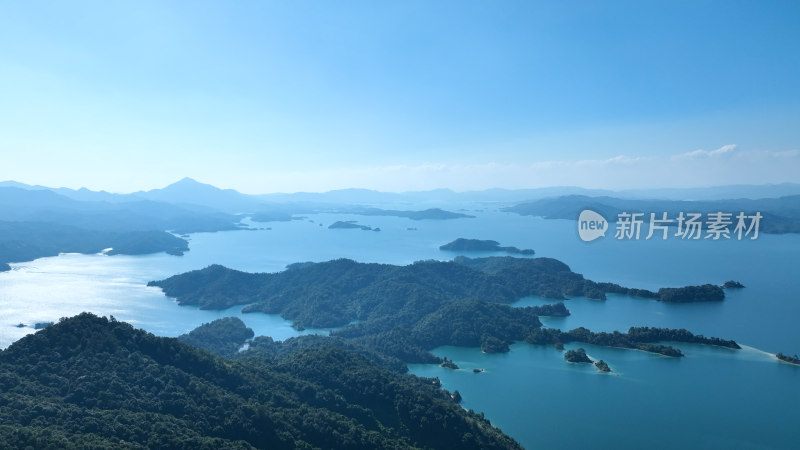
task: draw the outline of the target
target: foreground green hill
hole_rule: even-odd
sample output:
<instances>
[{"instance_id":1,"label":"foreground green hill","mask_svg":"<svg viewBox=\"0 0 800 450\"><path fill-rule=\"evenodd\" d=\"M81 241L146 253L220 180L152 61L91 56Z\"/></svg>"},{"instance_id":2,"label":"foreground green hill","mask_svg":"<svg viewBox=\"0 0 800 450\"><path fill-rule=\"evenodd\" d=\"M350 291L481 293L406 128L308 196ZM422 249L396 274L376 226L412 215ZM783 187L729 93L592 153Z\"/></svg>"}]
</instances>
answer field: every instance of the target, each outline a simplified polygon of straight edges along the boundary
<instances>
[{"instance_id":1,"label":"foreground green hill","mask_svg":"<svg viewBox=\"0 0 800 450\"><path fill-rule=\"evenodd\" d=\"M386 369L357 353L337 346L304 347L273 362L261 358L239 361L226 360L171 338L159 338L120 322L84 313L21 339L0 354L0 448L288 448L521 448L477 414L463 410L435 380L424 379Z\"/></svg>"}]
</instances>

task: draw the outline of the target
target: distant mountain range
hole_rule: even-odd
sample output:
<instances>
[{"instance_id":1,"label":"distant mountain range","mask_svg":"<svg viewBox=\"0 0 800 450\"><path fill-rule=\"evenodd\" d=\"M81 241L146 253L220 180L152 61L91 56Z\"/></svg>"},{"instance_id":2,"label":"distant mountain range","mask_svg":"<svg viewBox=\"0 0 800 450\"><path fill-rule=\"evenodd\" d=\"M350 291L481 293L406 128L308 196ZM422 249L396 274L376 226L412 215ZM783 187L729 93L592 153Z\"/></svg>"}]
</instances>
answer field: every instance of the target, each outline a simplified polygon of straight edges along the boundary
<instances>
[{"instance_id":1,"label":"distant mountain range","mask_svg":"<svg viewBox=\"0 0 800 450\"><path fill-rule=\"evenodd\" d=\"M53 188L7 181L0 182L0 188L7 187L27 190L50 191L71 199L81 201L99 201L113 203L140 201L144 200L169 203L192 209L199 207L209 208L226 213L256 212L260 210L277 208L288 204L303 205L306 209L314 207L329 207L333 205L351 205L374 206L384 204L392 205L443 206L451 204L480 202L512 204L547 198L577 195L613 197L623 199L649 199L695 201L704 200L777 198L792 195L800 195L800 184L790 183L763 185L740 185L694 188L646 189L614 191L599 189L588 189L570 186L512 190L499 188L477 191L457 192L447 189L393 193L362 189L345 189L319 193L277 193L256 195L244 194L232 189L221 189L187 177L163 188L124 194L116 194L103 191L93 191L86 189Z\"/></svg>"},{"instance_id":2,"label":"distant mountain range","mask_svg":"<svg viewBox=\"0 0 800 450\"><path fill-rule=\"evenodd\" d=\"M444 189L418 192L390 193L359 189L349 189L318 193L248 195L185 178L164 188L125 194L27 185L12 181L0 182L0 253L0 271L9 269L6 263L23 261L67 251L96 252L112 247L115 253L137 254L164 251L178 255L189 249L186 240L166 232L180 234L241 229L244 216L263 222L291 220L305 214L324 213L401 217L413 220L468 220L474 216L463 213L482 209L484 205L526 215L575 219L581 209L593 209L611 220L620 212L697 212L726 211L731 213L760 211L765 216L760 230L770 233L800 233L800 184L791 184L613 192L569 187L516 190L495 189L469 192L456 192ZM647 200L628 196L653 196ZM441 208L458 209L459 213Z\"/></svg>"}]
</instances>

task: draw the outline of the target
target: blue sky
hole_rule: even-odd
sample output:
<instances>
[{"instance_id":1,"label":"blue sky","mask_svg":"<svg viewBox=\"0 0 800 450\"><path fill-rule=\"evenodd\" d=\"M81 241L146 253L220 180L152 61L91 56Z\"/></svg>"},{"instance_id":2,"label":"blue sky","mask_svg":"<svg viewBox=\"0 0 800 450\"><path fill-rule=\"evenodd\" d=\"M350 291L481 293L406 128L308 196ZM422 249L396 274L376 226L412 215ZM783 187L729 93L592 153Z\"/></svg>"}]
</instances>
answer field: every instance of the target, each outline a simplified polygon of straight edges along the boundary
<instances>
[{"instance_id":1,"label":"blue sky","mask_svg":"<svg viewBox=\"0 0 800 450\"><path fill-rule=\"evenodd\" d=\"M10 0L0 4L0 180L126 192L163 186L185 176L250 193L324 190L352 187L397 191L449 187L457 190L573 185L611 189L800 181L800 2L675 1L577 2L487 1L267 1L47 2Z\"/></svg>"}]
</instances>

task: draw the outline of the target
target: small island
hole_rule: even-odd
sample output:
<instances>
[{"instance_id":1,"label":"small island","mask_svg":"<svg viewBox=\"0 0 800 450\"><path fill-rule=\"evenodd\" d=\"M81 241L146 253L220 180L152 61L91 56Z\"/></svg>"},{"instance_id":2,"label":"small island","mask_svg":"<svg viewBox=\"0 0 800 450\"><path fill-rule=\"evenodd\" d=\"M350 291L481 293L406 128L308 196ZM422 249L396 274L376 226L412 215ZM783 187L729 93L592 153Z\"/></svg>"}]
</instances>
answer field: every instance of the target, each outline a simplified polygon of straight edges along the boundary
<instances>
[{"instance_id":1,"label":"small island","mask_svg":"<svg viewBox=\"0 0 800 450\"><path fill-rule=\"evenodd\" d=\"M34 324L34 329L38 330L46 328L53 325L55 323L51 321L49 322L38 322Z\"/></svg>"},{"instance_id":2,"label":"small island","mask_svg":"<svg viewBox=\"0 0 800 450\"><path fill-rule=\"evenodd\" d=\"M792 356L786 355L782 353L778 352L775 356L780 361L795 365L800 365L800 358L796 355Z\"/></svg>"},{"instance_id":3,"label":"small island","mask_svg":"<svg viewBox=\"0 0 800 450\"><path fill-rule=\"evenodd\" d=\"M454 362L446 357L442 357L442 361L439 365L441 367L455 370L459 369L459 366Z\"/></svg>"},{"instance_id":4,"label":"small island","mask_svg":"<svg viewBox=\"0 0 800 450\"><path fill-rule=\"evenodd\" d=\"M439 246L440 250L462 252L503 252L512 254L527 255L533 255L536 253L531 249L526 249L522 250L516 247L510 246L500 246L499 242L492 240L486 240L459 238L449 243Z\"/></svg>"},{"instance_id":5,"label":"small island","mask_svg":"<svg viewBox=\"0 0 800 450\"><path fill-rule=\"evenodd\" d=\"M367 226L358 224L356 221L338 221L327 227L330 229L360 229L366 231L373 231L372 227ZM380 228L373 230L375 231L380 231Z\"/></svg>"},{"instance_id":6,"label":"small island","mask_svg":"<svg viewBox=\"0 0 800 450\"><path fill-rule=\"evenodd\" d=\"M598 371L605 373L609 373L612 372L610 368L607 363L603 360L600 360L594 363L594 364Z\"/></svg>"},{"instance_id":7,"label":"small island","mask_svg":"<svg viewBox=\"0 0 800 450\"><path fill-rule=\"evenodd\" d=\"M730 280L725 282L722 286L723 289L740 289L745 287L742 283L732 280Z\"/></svg>"},{"instance_id":8,"label":"small island","mask_svg":"<svg viewBox=\"0 0 800 450\"><path fill-rule=\"evenodd\" d=\"M594 362L586 355L584 348L579 348L576 350L570 350L566 351L564 355L564 359L568 362L573 363L590 363Z\"/></svg>"}]
</instances>

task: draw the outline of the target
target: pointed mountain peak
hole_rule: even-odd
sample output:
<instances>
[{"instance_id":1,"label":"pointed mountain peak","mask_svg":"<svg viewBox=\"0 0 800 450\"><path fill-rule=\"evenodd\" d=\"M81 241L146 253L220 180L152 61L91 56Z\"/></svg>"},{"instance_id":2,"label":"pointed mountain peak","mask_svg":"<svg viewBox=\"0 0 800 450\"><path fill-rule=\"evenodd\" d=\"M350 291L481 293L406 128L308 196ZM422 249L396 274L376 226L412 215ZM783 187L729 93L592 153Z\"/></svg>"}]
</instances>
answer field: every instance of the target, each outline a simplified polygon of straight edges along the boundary
<instances>
[{"instance_id":1,"label":"pointed mountain peak","mask_svg":"<svg viewBox=\"0 0 800 450\"><path fill-rule=\"evenodd\" d=\"M206 185L203 183L201 183L194 179L189 177L185 177L180 180L169 185L166 188L181 186L191 186Z\"/></svg>"},{"instance_id":2,"label":"pointed mountain peak","mask_svg":"<svg viewBox=\"0 0 800 450\"><path fill-rule=\"evenodd\" d=\"M184 193L195 192L207 194L211 192L220 191L223 190L210 184L203 183L189 177L185 177L180 180L160 189L155 189L149 192L179 192Z\"/></svg>"}]
</instances>

